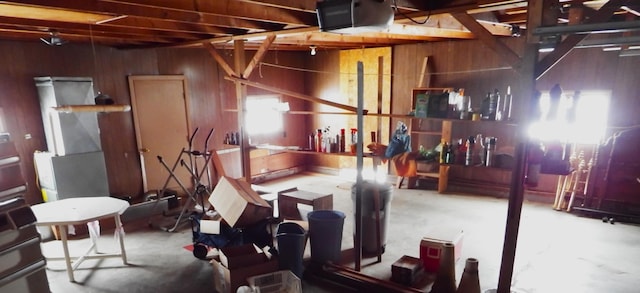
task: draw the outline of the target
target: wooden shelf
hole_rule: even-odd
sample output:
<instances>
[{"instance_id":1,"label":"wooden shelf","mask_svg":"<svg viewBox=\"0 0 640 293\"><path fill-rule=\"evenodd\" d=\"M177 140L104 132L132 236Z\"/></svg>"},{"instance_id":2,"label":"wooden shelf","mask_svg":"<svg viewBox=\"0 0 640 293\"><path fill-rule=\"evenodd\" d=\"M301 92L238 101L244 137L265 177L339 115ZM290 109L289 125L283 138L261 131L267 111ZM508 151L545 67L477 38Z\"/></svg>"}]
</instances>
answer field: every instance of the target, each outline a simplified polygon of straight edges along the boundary
<instances>
[{"instance_id":1,"label":"wooden shelf","mask_svg":"<svg viewBox=\"0 0 640 293\"><path fill-rule=\"evenodd\" d=\"M436 135L441 136L442 134L442 132L440 131L426 131L414 130L410 132L413 134L431 135Z\"/></svg>"},{"instance_id":2,"label":"wooden shelf","mask_svg":"<svg viewBox=\"0 0 640 293\"><path fill-rule=\"evenodd\" d=\"M356 155L349 152L328 153L324 152L320 152L304 150L287 150L285 151L291 153L306 154L321 155L342 156L355 157ZM363 157L377 158L378 156L373 155L372 153L363 153Z\"/></svg>"},{"instance_id":3,"label":"wooden shelf","mask_svg":"<svg viewBox=\"0 0 640 293\"><path fill-rule=\"evenodd\" d=\"M517 126L518 124L514 121L506 121L484 120L479 120L475 121L471 120L456 119L452 118L443 118L429 117L423 118L411 116L406 116L409 117L415 120L429 120L434 121L462 123L483 123L498 124L510 126Z\"/></svg>"},{"instance_id":4,"label":"wooden shelf","mask_svg":"<svg viewBox=\"0 0 640 293\"><path fill-rule=\"evenodd\" d=\"M439 172L417 172L417 176L422 177L434 178L438 179L440 176Z\"/></svg>"}]
</instances>

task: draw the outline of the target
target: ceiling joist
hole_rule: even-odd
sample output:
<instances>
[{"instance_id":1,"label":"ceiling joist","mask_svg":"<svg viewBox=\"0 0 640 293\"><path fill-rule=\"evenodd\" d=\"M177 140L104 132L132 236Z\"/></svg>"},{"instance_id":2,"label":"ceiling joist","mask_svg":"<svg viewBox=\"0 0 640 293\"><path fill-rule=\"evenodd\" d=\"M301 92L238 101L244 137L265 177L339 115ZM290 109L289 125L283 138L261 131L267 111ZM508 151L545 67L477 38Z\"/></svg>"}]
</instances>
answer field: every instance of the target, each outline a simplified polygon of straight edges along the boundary
<instances>
[{"instance_id":1,"label":"ceiling joist","mask_svg":"<svg viewBox=\"0 0 640 293\"><path fill-rule=\"evenodd\" d=\"M259 49L265 39L271 34L279 36L268 49L273 50L308 50L308 46L313 45L319 48L346 49L369 47L390 46L407 43L476 38L477 34L458 21L451 13L464 13L470 16L494 37L511 36L511 24L526 30L527 0L451 0L445 1L399 0L390 1L395 8L394 25L380 32L352 35L343 35L321 32L317 24L316 0L94 0L88 1L66 0L23 0L19 1L0 1L0 39L29 40L38 41L53 32L70 43L91 43L90 31L95 31L94 43L123 49L130 48L171 47L176 48L203 47L203 43L209 42L219 49L231 48L230 43L242 39L249 50ZM566 12L567 7L585 6L585 19L589 19L602 5L602 1L560 0L558 6L566 10L553 16L553 24L563 24L570 21ZM615 21L632 21L640 9L633 1L629 1L615 11Z\"/></svg>"}]
</instances>

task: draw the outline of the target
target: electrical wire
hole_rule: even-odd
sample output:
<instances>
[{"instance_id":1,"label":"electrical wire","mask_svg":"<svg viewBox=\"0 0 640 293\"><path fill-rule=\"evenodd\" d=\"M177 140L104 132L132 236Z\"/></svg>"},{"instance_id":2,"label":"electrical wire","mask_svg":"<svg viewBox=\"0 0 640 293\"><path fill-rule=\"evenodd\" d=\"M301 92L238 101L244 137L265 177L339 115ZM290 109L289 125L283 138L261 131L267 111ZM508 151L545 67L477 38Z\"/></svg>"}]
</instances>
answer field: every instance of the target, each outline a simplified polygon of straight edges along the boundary
<instances>
[{"instance_id":1,"label":"electrical wire","mask_svg":"<svg viewBox=\"0 0 640 293\"><path fill-rule=\"evenodd\" d=\"M510 66L505 66L503 67L499 67L479 69L475 69L456 71L443 72L439 72L427 73L430 75L440 75L459 74L463 74L494 71L506 70L510 70L514 68ZM306 72L324 74L331 74L335 76L336 72L330 71L324 71L293 67L263 62L260 62L259 66L261 71L262 66L268 66L276 68L291 70ZM338 74L356 74L349 72L338 72ZM364 73L364 75L373 75L377 76L377 73ZM382 74L385 75L394 76L394 74ZM395 74L395 76L399 76L401 75Z\"/></svg>"},{"instance_id":2,"label":"electrical wire","mask_svg":"<svg viewBox=\"0 0 640 293\"><path fill-rule=\"evenodd\" d=\"M417 21L411 17L400 10L399 10L397 5L396 0L392 0L393 4L392 4L395 11L404 17L408 19L413 23L423 25L421 24L426 24L430 18L431 14L431 10L427 10L428 14L427 13L427 18L423 21L421 22Z\"/></svg>"}]
</instances>

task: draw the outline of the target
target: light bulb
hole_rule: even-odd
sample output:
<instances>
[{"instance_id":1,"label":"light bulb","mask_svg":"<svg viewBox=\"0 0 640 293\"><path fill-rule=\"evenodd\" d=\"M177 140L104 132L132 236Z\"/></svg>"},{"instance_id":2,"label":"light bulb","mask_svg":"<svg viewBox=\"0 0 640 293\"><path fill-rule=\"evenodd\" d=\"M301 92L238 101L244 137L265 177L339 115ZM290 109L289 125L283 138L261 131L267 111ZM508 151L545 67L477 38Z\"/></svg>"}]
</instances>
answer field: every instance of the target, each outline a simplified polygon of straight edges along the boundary
<instances>
[{"instance_id":1,"label":"light bulb","mask_svg":"<svg viewBox=\"0 0 640 293\"><path fill-rule=\"evenodd\" d=\"M310 52L311 55L314 56L315 56L317 52L316 51L316 46L310 46L311 51Z\"/></svg>"}]
</instances>

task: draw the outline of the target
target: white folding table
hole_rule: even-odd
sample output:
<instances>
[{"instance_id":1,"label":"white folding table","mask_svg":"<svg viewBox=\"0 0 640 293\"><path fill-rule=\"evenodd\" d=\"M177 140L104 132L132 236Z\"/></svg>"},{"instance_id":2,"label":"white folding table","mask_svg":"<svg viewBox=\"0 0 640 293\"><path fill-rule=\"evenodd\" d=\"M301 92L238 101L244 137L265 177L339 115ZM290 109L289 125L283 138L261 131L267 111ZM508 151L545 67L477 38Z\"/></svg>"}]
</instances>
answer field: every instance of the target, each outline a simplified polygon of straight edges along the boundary
<instances>
[{"instance_id":1,"label":"white folding table","mask_svg":"<svg viewBox=\"0 0 640 293\"><path fill-rule=\"evenodd\" d=\"M38 204L30 206L37 219L37 225L42 226L57 226L60 230L60 237L64 252L64 258L47 258L47 260L65 260L69 281L74 282L74 278L73 271L86 259L117 257L121 257L125 265L127 263L124 242L124 233L120 219L120 215L129 207L129 202L111 197L80 197L76 198L70 198ZM88 225L93 221L114 217L116 228L116 234L119 239L120 249L120 253L105 254L97 252L97 237L96 233L90 233L91 245L87 251L80 257L71 257L69 251L67 240L67 225L87 224Z\"/></svg>"}]
</instances>

